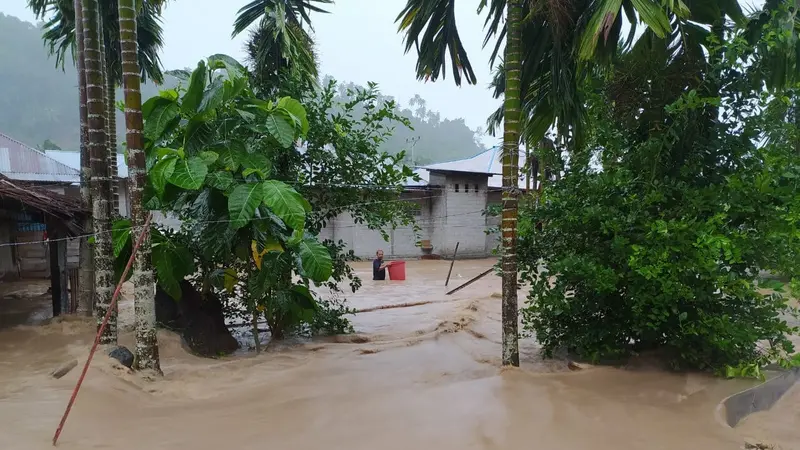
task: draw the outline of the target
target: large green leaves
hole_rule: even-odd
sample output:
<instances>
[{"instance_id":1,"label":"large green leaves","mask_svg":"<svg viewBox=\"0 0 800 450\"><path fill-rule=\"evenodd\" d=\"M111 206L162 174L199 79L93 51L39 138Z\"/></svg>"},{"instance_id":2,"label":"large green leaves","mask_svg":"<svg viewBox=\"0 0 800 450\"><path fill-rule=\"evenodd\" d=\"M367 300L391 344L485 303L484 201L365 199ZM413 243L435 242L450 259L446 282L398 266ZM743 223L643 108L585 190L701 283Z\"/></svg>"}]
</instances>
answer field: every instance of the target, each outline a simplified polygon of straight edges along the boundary
<instances>
[{"instance_id":1,"label":"large green leaves","mask_svg":"<svg viewBox=\"0 0 800 450\"><path fill-rule=\"evenodd\" d=\"M290 146L295 140L295 127L288 121L286 117L281 114L273 113L267 117L264 124L267 130L281 146L285 148Z\"/></svg>"},{"instance_id":2,"label":"large green leaves","mask_svg":"<svg viewBox=\"0 0 800 450\"><path fill-rule=\"evenodd\" d=\"M263 201L272 211L276 215L288 226L296 230L300 230L304 228L306 213L311 211L311 207L307 200L295 190L286 184L282 182L274 180L269 180L262 183L263 189Z\"/></svg>"},{"instance_id":3,"label":"large green leaves","mask_svg":"<svg viewBox=\"0 0 800 450\"><path fill-rule=\"evenodd\" d=\"M159 196L163 194L167 183L174 171L177 161L177 159L173 157L160 160L155 164L148 174L151 184Z\"/></svg>"},{"instance_id":4,"label":"large green leaves","mask_svg":"<svg viewBox=\"0 0 800 450\"><path fill-rule=\"evenodd\" d=\"M247 225L252 219L256 210L261 203L264 196L263 185L260 183L249 183L236 186L232 192L228 200L228 209L230 220L230 226L235 229L241 228Z\"/></svg>"},{"instance_id":5,"label":"large green leaves","mask_svg":"<svg viewBox=\"0 0 800 450\"><path fill-rule=\"evenodd\" d=\"M291 115L298 123L302 135L305 135L309 129L309 124L307 118L307 114L305 109L299 101L290 97L282 97L276 106L283 109Z\"/></svg>"},{"instance_id":6,"label":"large green leaves","mask_svg":"<svg viewBox=\"0 0 800 450\"><path fill-rule=\"evenodd\" d=\"M298 245L297 250L299 254L304 274L313 281L320 282L326 281L330 278L332 271L332 259L330 253L327 248L316 240L316 238L310 237L301 241Z\"/></svg>"},{"instance_id":7,"label":"large green leaves","mask_svg":"<svg viewBox=\"0 0 800 450\"><path fill-rule=\"evenodd\" d=\"M112 236L114 257L117 258L122 254L126 246L130 245L131 227L131 221L128 219L121 219L114 222L112 228Z\"/></svg>"},{"instance_id":8,"label":"large green leaves","mask_svg":"<svg viewBox=\"0 0 800 450\"><path fill-rule=\"evenodd\" d=\"M189 157L191 158L178 159L172 173L168 179L171 184L185 189L196 190L202 186L208 172L208 168L203 159L199 157Z\"/></svg>"},{"instance_id":9,"label":"large green leaves","mask_svg":"<svg viewBox=\"0 0 800 450\"><path fill-rule=\"evenodd\" d=\"M154 98L162 100L156 104L151 113L145 119L144 131L145 137L153 141L160 139L168 127L180 114L180 108L178 104L159 97Z\"/></svg>"},{"instance_id":10,"label":"large green leaves","mask_svg":"<svg viewBox=\"0 0 800 450\"><path fill-rule=\"evenodd\" d=\"M207 69L204 61L200 61L197 67L192 73L189 85L186 92L183 97L182 102L182 111L187 114L195 113L201 103L206 84L207 73Z\"/></svg>"},{"instance_id":11,"label":"large green leaves","mask_svg":"<svg viewBox=\"0 0 800 450\"><path fill-rule=\"evenodd\" d=\"M176 242L168 238L159 232L154 231L152 234L152 260L155 267L159 286L169 295L177 301L181 298L181 292L180 282L184 280L186 276L194 273L196 269L192 254L189 250Z\"/></svg>"}]
</instances>

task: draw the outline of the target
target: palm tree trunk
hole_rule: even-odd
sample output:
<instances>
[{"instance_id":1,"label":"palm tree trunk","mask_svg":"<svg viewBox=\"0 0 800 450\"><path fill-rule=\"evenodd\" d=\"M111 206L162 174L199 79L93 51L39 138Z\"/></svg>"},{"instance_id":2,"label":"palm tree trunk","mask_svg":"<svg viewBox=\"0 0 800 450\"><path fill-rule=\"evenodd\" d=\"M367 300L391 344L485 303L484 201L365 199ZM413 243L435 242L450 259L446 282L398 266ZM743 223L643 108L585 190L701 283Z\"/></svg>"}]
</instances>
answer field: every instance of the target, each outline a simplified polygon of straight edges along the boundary
<instances>
[{"instance_id":1,"label":"palm tree trunk","mask_svg":"<svg viewBox=\"0 0 800 450\"><path fill-rule=\"evenodd\" d=\"M521 111L520 92L521 61L520 50L522 14L521 0L507 0L507 40L505 54L506 81L504 107L503 176L502 248L502 365L519 366L517 287L517 264L516 251L518 204L519 189L518 185L519 131Z\"/></svg>"},{"instance_id":2,"label":"palm tree trunk","mask_svg":"<svg viewBox=\"0 0 800 450\"><path fill-rule=\"evenodd\" d=\"M138 62L138 47L135 0L119 0L119 9L120 39L125 108L126 138L128 156L129 178L132 224L135 230L134 234L145 232L141 228L145 222L148 213L143 204L143 190L146 183L146 161L143 146L143 121L141 109L140 70ZM155 282L151 258L151 247L148 233L137 251L133 272L135 321L136 329L135 361L138 369L150 369L161 373L156 328L155 301Z\"/></svg>"},{"instance_id":3,"label":"palm tree trunk","mask_svg":"<svg viewBox=\"0 0 800 450\"><path fill-rule=\"evenodd\" d=\"M105 57L106 71L107 115L108 126L107 124L109 145L108 164L111 187L110 194L110 204L112 220L120 215L119 206L119 202L117 154L116 115L116 84L113 76L113 72L108 65L109 58ZM113 51L110 48L106 51ZM106 43L107 47L111 44Z\"/></svg>"},{"instance_id":4,"label":"palm tree trunk","mask_svg":"<svg viewBox=\"0 0 800 450\"><path fill-rule=\"evenodd\" d=\"M87 144L91 158L92 177L91 181L93 221L93 230L95 234L95 286L96 291L94 308L98 329L110 305L113 291L113 256L108 204L109 181L107 164L108 158L106 123L105 116L106 112L100 35L99 31L100 21L97 0L82 0L83 21L87 99L88 139ZM111 316L108 325L99 340L103 344L114 344L117 338L116 311Z\"/></svg>"},{"instance_id":5,"label":"palm tree trunk","mask_svg":"<svg viewBox=\"0 0 800 450\"><path fill-rule=\"evenodd\" d=\"M89 210L91 202L90 188L89 183L92 177L89 149L87 145L88 136L87 111L87 98L84 42L83 23L83 14L81 6L81 0L74 0L76 41L77 45L77 64L79 95L80 136L80 190L81 200L84 208ZM79 306L85 315L91 316L93 310L94 282L92 248L87 238L82 238L79 243ZM88 233L93 227L91 214L84 222L84 230Z\"/></svg>"}]
</instances>

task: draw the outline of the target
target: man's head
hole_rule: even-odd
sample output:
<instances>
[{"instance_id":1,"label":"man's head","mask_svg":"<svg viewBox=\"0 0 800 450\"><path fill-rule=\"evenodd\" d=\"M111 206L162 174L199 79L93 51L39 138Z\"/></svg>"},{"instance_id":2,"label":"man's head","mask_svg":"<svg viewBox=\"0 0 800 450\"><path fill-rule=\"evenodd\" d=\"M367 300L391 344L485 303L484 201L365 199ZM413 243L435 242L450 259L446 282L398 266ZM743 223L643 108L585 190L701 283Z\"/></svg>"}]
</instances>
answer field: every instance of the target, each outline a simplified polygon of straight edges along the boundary
<instances>
[{"instance_id":1,"label":"man's head","mask_svg":"<svg viewBox=\"0 0 800 450\"><path fill-rule=\"evenodd\" d=\"M382 260L384 255L384 254L383 250L377 250L376 255L376 256L378 260Z\"/></svg>"}]
</instances>

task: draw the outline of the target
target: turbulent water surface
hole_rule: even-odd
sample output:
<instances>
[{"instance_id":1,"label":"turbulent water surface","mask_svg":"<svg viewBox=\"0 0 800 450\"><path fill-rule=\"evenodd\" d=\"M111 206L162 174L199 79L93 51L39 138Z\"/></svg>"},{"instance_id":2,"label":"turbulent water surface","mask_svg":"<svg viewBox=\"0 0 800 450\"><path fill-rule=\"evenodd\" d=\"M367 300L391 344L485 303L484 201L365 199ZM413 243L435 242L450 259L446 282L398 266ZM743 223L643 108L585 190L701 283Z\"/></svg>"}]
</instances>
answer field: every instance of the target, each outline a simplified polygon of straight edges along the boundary
<instances>
[{"instance_id":1,"label":"turbulent water surface","mask_svg":"<svg viewBox=\"0 0 800 450\"><path fill-rule=\"evenodd\" d=\"M445 295L444 281L449 263L441 261L408 262L406 282L372 282L369 263L355 265L365 285L349 302L359 310L411 302L431 302L423 305L363 312L353 319L357 334L291 344L271 345L259 356L248 354L210 361L186 354L175 334L159 333L164 378L155 378L129 373L98 352L58 445L65 449L308 449L389 450L428 449L447 450L528 448L577 450L630 449L740 449L747 442L770 441L785 449L800 448L798 390L772 411L746 419L740 429L730 430L717 418L716 407L723 398L752 384L745 381L725 381L698 374L669 374L643 364L631 369L592 368L570 372L563 361L542 361L532 340L522 340L522 368L500 370L500 281L491 275L450 296ZM0 449L47 449L81 368L56 381L49 372L72 357L84 362L93 339L91 322L77 318L42 322L49 305L44 284L5 283L0 308ZM457 261L450 289L487 269L493 261ZM132 324L130 300L126 298L121 305L120 322ZM119 342L132 348L130 326L123 326Z\"/></svg>"}]
</instances>

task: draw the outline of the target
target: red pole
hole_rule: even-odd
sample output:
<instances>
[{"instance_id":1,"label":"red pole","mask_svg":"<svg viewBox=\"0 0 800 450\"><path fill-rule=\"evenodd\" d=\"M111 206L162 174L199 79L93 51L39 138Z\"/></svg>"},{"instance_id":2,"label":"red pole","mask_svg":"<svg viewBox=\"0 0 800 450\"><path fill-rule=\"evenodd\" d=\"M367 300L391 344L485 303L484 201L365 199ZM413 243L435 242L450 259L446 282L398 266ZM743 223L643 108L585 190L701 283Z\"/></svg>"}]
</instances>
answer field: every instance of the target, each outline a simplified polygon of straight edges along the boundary
<instances>
[{"instance_id":1,"label":"red pole","mask_svg":"<svg viewBox=\"0 0 800 450\"><path fill-rule=\"evenodd\" d=\"M144 227L133 247L131 255L113 294L110 305L101 325L98 330L92 347L77 383L72 394L52 441L53 446L56 446L59 437L76 398L89 367L94 354L99 344L100 337L106 326L111 314L115 308L117 299L123 284L131 267L138 249L147 233L150 231L150 221L152 216L150 213L145 222Z\"/></svg>"}]
</instances>

